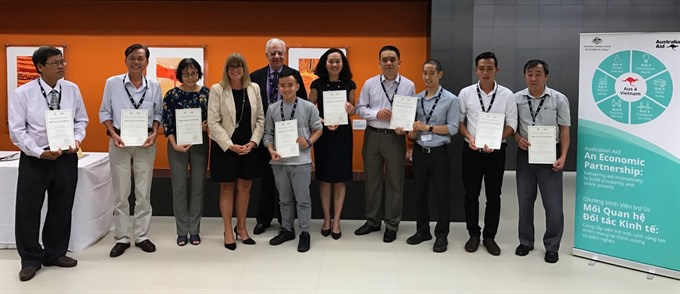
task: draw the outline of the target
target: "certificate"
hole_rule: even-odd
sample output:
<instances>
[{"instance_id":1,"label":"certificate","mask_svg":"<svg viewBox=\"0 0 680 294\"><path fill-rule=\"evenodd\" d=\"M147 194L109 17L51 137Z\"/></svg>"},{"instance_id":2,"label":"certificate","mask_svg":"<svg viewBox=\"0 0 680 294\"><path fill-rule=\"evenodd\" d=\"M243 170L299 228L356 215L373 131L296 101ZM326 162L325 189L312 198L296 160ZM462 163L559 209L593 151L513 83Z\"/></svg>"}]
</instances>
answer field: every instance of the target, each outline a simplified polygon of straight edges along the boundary
<instances>
[{"instance_id":1,"label":"certificate","mask_svg":"<svg viewBox=\"0 0 680 294\"><path fill-rule=\"evenodd\" d=\"M142 146L148 135L148 109L121 109L121 134L120 136L126 146Z\"/></svg>"},{"instance_id":2,"label":"certificate","mask_svg":"<svg viewBox=\"0 0 680 294\"><path fill-rule=\"evenodd\" d=\"M347 100L347 92L343 90L336 90L332 91L324 91L323 93L324 125L348 125L348 117L347 113L345 109L345 103Z\"/></svg>"},{"instance_id":3,"label":"certificate","mask_svg":"<svg viewBox=\"0 0 680 294\"><path fill-rule=\"evenodd\" d=\"M68 150L70 146L75 148L74 129L73 115L70 109L66 109L62 110L47 110L45 113L45 121L50 151L63 150Z\"/></svg>"},{"instance_id":4,"label":"certificate","mask_svg":"<svg viewBox=\"0 0 680 294\"><path fill-rule=\"evenodd\" d=\"M528 140L530 144L528 151L528 159L530 164L553 164L556 160L556 128L553 126L528 126Z\"/></svg>"},{"instance_id":5,"label":"certificate","mask_svg":"<svg viewBox=\"0 0 680 294\"><path fill-rule=\"evenodd\" d=\"M180 145L195 144L203 144L202 127L202 123L201 108L193 108L189 109L175 109L176 127L176 144Z\"/></svg>"},{"instance_id":6,"label":"certificate","mask_svg":"<svg viewBox=\"0 0 680 294\"><path fill-rule=\"evenodd\" d=\"M285 121L275 122L275 149L278 154L283 158L299 156L299 146L297 142L298 135L297 120L289 120Z\"/></svg>"},{"instance_id":7,"label":"certificate","mask_svg":"<svg viewBox=\"0 0 680 294\"><path fill-rule=\"evenodd\" d=\"M476 128L475 145L479 148L483 148L485 144L492 149L501 149L502 137L505 121L505 114L480 112Z\"/></svg>"},{"instance_id":8,"label":"certificate","mask_svg":"<svg viewBox=\"0 0 680 294\"><path fill-rule=\"evenodd\" d=\"M418 98L409 96L395 95L393 100L392 107L392 114L389 128L393 129L401 127L406 131L410 131L413 130L413 124L415 121L417 105Z\"/></svg>"}]
</instances>

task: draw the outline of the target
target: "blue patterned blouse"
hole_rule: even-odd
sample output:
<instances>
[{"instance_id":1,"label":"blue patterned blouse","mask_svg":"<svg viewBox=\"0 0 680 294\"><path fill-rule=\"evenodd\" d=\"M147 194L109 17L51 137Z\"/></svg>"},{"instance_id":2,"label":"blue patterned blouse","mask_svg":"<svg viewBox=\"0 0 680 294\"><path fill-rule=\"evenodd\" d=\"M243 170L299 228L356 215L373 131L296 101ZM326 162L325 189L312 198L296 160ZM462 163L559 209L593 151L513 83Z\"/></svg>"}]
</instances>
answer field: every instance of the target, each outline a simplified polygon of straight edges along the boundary
<instances>
[{"instance_id":1,"label":"blue patterned blouse","mask_svg":"<svg viewBox=\"0 0 680 294\"><path fill-rule=\"evenodd\" d=\"M168 91L164 97L163 106L162 121L164 129L164 133L166 137L170 135L176 135L175 113L175 109L201 108L202 119L203 121L207 120L207 107L210 90L204 86L197 92L190 92L184 91L176 87Z\"/></svg>"}]
</instances>

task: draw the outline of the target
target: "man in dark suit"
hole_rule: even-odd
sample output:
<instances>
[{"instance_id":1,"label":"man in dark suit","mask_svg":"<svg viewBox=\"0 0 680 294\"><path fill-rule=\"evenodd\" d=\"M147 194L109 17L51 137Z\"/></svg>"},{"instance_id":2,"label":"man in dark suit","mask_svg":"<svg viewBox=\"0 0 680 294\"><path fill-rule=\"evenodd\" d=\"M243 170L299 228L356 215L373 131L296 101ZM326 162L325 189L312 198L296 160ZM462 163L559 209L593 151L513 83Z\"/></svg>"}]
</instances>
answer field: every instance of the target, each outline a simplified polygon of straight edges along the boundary
<instances>
[{"instance_id":1,"label":"man in dark suit","mask_svg":"<svg viewBox=\"0 0 680 294\"><path fill-rule=\"evenodd\" d=\"M297 92L297 96L304 99L308 97L300 72L285 65L286 46L284 41L276 38L272 38L266 43L265 54L268 60L268 65L251 73L250 76L251 81L259 85L262 96L263 107L265 111L265 116L269 105L281 99L281 95L278 92L278 74L283 70L290 70L294 72L294 76L300 86ZM269 163L271 158L267 149L263 144L259 144L257 151L260 164L260 192L259 203L257 213L257 224L254 229L254 234L258 235L262 233L269 227L275 213L278 212L278 193L276 189L272 169ZM280 224L281 222L280 215L278 217Z\"/></svg>"}]
</instances>

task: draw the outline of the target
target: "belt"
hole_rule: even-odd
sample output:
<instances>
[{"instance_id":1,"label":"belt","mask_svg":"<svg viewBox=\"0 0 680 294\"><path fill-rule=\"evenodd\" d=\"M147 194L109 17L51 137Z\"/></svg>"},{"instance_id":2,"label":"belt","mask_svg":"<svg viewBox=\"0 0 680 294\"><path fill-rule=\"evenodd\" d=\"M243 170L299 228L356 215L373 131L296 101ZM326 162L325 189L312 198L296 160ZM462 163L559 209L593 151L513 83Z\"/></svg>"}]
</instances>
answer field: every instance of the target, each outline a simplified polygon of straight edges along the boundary
<instances>
[{"instance_id":1,"label":"belt","mask_svg":"<svg viewBox=\"0 0 680 294\"><path fill-rule=\"evenodd\" d=\"M414 144L414 148L418 148L419 149L424 153L428 154L436 152L444 152L448 149L446 149L446 145L443 145L435 147L427 147L421 146L418 144Z\"/></svg>"},{"instance_id":2,"label":"belt","mask_svg":"<svg viewBox=\"0 0 680 294\"><path fill-rule=\"evenodd\" d=\"M391 129L386 129L376 128L369 125L367 125L367 129L381 134L397 134Z\"/></svg>"},{"instance_id":3,"label":"belt","mask_svg":"<svg viewBox=\"0 0 680 294\"><path fill-rule=\"evenodd\" d=\"M114 130L116 134L120 136L120 129L114 127ZM153 129L152 128L148 128L148 130L147 128L148 134L153 133ZM111 136L111 135L108 129L107 128L106 134L107 136Z\"/></svg>"}]
</instances>

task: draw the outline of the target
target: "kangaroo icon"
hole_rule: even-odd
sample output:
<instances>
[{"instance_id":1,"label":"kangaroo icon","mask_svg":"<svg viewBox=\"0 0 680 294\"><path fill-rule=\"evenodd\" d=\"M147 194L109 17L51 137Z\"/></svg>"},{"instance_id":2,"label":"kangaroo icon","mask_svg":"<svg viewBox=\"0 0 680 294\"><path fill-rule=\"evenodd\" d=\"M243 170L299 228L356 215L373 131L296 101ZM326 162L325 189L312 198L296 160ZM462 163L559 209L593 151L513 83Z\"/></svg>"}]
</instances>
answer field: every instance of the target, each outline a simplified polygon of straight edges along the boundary
<instances>
[{"instance_id":1,"label":"kangaroo icon","mask_svg":"<svg viewBox=\"0 0 680 294\"><path fill-rule=\"evenodd\" d=\"M626 82L627 82L631 85L629 86L634 86L633 83L639 80L632 77L629 77L621 81Z\"/></svg>"}]
</instances>

